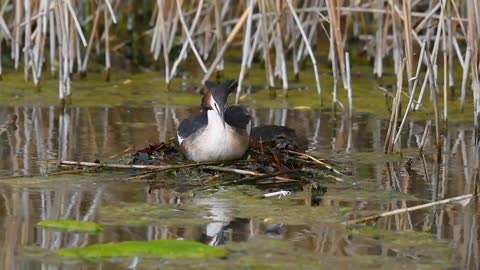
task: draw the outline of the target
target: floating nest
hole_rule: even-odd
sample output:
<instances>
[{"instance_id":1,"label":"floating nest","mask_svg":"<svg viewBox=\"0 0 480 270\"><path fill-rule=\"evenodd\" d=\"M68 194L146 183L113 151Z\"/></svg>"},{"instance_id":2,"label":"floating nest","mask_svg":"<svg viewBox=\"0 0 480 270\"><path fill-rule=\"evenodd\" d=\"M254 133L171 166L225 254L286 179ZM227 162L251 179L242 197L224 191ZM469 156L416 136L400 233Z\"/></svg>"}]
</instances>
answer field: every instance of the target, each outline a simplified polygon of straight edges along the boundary
<instances>
[{"instance_id":1,"label":"floating nest","mask_svg":"<svg viewBox=\"0 0 480 270\"><path fill-rule=\"evenodd\" d=\"M255 185L262 188L290 189L300 189L309 184L314 187L321 187L325 181L341 181L346 172L332 162L318 158L309 154L305 153L306 140L297 137L295 130L286 127L272 126L262 126L252 129L250 147L243 159L231 161L195 163L188 161L181 152L175 140L171 140L150 146L144 149L135 152L129 156L129 164L133 166L146 166L154 168L159 165L159 169L152 169L135 175L134 177L151 180L152 185L165 185L165 181L155 184L157 179L168 179L169 174L174 174L175 184L181 183L188 186L206 187L247 184Z\"/></svg>"}]
</instances>

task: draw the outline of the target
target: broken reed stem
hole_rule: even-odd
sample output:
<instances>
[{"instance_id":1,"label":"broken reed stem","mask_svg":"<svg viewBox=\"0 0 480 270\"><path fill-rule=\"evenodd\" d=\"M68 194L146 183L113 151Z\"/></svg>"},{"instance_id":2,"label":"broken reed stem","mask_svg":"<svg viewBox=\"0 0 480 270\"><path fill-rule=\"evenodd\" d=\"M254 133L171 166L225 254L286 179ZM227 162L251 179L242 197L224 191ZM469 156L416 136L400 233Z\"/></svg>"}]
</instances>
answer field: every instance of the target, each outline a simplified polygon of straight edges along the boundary
<instances>
[{"instance_id":1,"label":"broken reed stem","mask_svg":"<svg viewBox=\"0 0 480 270\"><path fill-rule=\"evenodd\" d=\"M308 154L290 150L284 150L285 152L297 155L298 156L308 159L309 159L318 164L325 167L330 170L339 175L344 175L333 166L313 156Z\"/></svg>"},{"instance_id":2,"label":"broken reed stem","mask_svg":"<svg viewBox=\"0 0 480 270\"><path fill-rule=\"evenodd\" d=\"M406 207L387 212L358 219L348 220L342 223L344 225L350 225L368 222L368 221L377 220L380 218L391 216L399 214L406 213L439 205L442 205L450 203L457 202L461 203L464 205L468 204L474 195L472 194L468 194L464 195L458 196L451 198L419 205L411 207Z\"/></svg>"},{"instance_id":3,"label":"broken reed stem","mask_svg":"<svg viewBox=\"0 0 480 270\"><path fill-rule=\"evenodd\" d=\"M100 163L90 162L86 162L68 161L64 160L59 162L59 166L68 166L89 167L100 168L123 169L133 169L150 170L151 174L151 170L158 172L162 171L180 169L185 168L198 167L213 164L217 164L221 162L214 162L196 163L177 165L137 165L115 164Z\"/></svg>"},{"instance_id":4,"label":"broken reed stem","mask_svg":"<svg viewBox=\"0 0 480 270\"><path fill-rule=\"evenodd\" d=\"M232 173L244 175L257 176L264 176L265 174L247 170L231 168L226 167L212 166L206 166L201 169L211 170L215 171ZM286 181L292 181L293 179L277 176L273 176L272 178L277 180Z\"/></svg>"},{"instance_id":5,"label":"broken reed stem","mask_svg":"<svg viewBox=\"0 0 480 270\"><path fill-rule=\"evenodd\" d=\"M234 180L224 183L224 184L228 185L239 184L243 184L253 182L260 180L276 177L281 175L285 175L292 174L300 172L300 170L296 169L292 170L288 170L280 171L273 173L260 175L254 176L248 176L244 178L238 180ZM290 179L288 180L292 180L294 179Z\"/></svg>"}]
</instances>

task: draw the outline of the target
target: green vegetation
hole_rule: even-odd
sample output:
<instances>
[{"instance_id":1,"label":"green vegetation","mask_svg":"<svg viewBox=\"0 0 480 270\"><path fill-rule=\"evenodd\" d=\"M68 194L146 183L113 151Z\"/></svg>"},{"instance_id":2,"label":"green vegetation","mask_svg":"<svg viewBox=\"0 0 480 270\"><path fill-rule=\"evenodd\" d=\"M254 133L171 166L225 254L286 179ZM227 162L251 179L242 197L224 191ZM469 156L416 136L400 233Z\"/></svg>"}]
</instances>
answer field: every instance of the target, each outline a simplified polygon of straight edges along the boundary
<instances>
[{"instance_id":1,"label":"green vegetation","mask_svg":"<svg viewBox=\"0 0 480 270\"><path fill-rule=\"evenodd\" d=\"M225 248L209 246L198 242L178 240L155 240L153 241L128 241L115 243L97 244L82 248L65 248L57 251L58 255L71 258L78 258L90 260L96 260L104 258L121 257L133 257L137 256L147 258L177 259L194 258L226 257L228 252Z\"/></svg>"},{"instance_id":2,"label":"green vegetation","mask_svg":"<svg viewBox=\"0 0 480 270\"><path fill-rule=\"evenodd\" d=\"M54 220L44 220L39 222L36 226L42 227L48 229L65 231L72 232L78 232L95 233L99 232L103 230L102 226L93 222L82 221L66 219L58 219Z\"/></svg>"}]
</instances>

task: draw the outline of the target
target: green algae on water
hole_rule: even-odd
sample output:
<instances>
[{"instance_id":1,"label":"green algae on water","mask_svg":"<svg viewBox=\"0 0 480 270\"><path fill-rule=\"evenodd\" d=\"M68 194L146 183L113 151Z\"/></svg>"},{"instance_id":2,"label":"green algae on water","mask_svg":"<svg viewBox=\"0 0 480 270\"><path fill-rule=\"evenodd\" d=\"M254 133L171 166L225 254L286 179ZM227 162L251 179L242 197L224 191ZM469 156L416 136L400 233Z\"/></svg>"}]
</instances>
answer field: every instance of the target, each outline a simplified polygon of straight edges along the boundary
<instances>
[{"instance_id":1,"label":"green algae on water","mask_svg":"<svg viewBox=\"0 0 480 270\"><path fill-rule=\"evenodd\" d=\"M81 232L96 233L102 231L103 227L100 225L92 222L72 220L68 219L61 219L55 220L51 220L44 220L38 223L37 222L37 226L49 229L60 230L70 232Z\"/></svg>"},{"instance_id":2,"label":"green algae on water","mask_svg":"<svg viewBox=\"0 0 480 270\"><path fill-rule=\"evenodd\" d=\"M151 241L129 241L113 243L99 244L78 248L64 248L57 251L57 254L64 257L85 259L90 260L96 260L104 258L123 257L134 257L171 259L198 258L225 257L228 253L227 249L219 247L215 247L197 242L184 240L155 240Z\"/></svg>"}]
</instances>

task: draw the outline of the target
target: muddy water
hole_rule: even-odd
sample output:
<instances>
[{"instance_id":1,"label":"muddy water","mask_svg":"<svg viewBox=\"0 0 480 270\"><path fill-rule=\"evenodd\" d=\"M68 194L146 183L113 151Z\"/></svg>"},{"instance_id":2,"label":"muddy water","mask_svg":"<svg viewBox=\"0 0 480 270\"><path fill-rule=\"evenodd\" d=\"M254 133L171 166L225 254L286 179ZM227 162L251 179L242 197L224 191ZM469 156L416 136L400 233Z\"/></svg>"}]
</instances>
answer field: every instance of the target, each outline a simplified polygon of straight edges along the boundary
<instances>
[{"instance_id":1,"label":"muddy water","mask_svg":"<svg viewBox=\"0 0 480 270\"><path fill-rule=\"evenodd\" d=\"M356 113L352 120L340 113L285 104L268 108L250 98L255 124L273 124L290 126L307 139L312 153L334 161L352 172L342 183L327 181L321 183L322 189L307 188L295 191L289 198L257 199L264 191L243 187L196 193L182 188L182 183L195 180L184 174L163 176L154 182L126 179L133 171L92 172L81 174L54 175L57 160L92 161L96 159L119 162L131 149L137 149L171 138L179 121L197 110L193 102L161 98L149 105L124 103L106 106L70 105L65 110L40 102L11 106L4 104L0 109L0 122L5 122L10 113L18 116L16 126L3 125L0 129L0 239L0 269L164 269L217 268L250 269L280 268L289 269L443 269L480 268L477 203L472 202L465 206L452 204L385 218L365 226L343 227L342 221L435 200L472 193L479 174L479 149L472 144L473 131L471 125L460 122L451 122L444 140L442 159L438 160L433 153L434 137L427 137L424 155L419 155L417 149L427 121L419 120L409 122L402 138L402 155L388 156L383 154L383 143L387 125L385 117L372 113ZM227 246L232 253L225 259L160 261L128 258L95 262L64 260L51 252L63 247L85 246L96 243L153 239L189 239L209 244ZM35 226L40 220L57 218L93 221L105 225L105 231L95 235L50 231Z\"/></svg>"}]
</instances>

